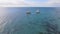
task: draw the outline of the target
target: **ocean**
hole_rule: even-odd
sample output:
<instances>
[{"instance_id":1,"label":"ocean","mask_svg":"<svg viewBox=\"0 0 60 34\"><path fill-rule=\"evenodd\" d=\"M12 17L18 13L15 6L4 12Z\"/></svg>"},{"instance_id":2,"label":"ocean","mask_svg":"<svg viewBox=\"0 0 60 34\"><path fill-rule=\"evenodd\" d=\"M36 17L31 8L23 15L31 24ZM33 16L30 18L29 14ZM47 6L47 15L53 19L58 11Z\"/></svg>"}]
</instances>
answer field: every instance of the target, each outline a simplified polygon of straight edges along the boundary
<instances>
[{"instance_id":1,"label":"ocean","mask_svg":"<svg viewBox=\"0 0 60 34\"><path fill-rule=\"evenodd\" d=\"M57 25L58 26L56 30L60 32L60 22L59 24L60 20L60 12L58 11L60 11L58 7L6 7L7 11L4 12L7 13L2 16L1 14L0 19L0 34L45 34L49 31L47 31L47 25L46 27L47 23L49 23L55 25ZM31 13L30 15L29 13L29 15L25 13L28 11L32 12ZM36 14L37 9L38 10L41 12L38 14ZM53 25L53 27L54 27L54 26Z\"/></svg>"}]
</instances>

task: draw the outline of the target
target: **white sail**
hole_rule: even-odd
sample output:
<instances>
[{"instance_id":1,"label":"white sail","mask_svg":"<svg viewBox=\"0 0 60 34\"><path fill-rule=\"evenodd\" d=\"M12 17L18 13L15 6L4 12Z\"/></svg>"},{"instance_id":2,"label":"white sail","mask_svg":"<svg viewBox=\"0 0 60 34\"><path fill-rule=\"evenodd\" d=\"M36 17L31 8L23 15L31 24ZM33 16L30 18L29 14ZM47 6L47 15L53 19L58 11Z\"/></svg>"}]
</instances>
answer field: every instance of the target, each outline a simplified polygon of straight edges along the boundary
<instances>
[{"instance_id":1,"label":"white sail","mask_svg":"<svg viewBox=\"0 0 60 34\"><path fill-rule=\"evenodd\" d=\"M35 12L38 14L41 12L38 10Z\"/></svg>"}]
</instances>

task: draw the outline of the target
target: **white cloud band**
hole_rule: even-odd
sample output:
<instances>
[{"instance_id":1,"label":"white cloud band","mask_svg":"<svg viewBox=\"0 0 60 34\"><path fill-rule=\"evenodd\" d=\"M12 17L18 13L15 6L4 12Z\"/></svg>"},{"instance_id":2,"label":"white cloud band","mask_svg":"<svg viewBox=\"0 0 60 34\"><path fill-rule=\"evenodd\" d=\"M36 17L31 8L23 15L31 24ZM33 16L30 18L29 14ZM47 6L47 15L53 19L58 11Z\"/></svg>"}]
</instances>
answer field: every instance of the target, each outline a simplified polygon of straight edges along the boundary
<instances>
[{"instance_id":1,"label":"white cloud band","mask_svg":"<svg viewBox=\"0 0 60 34\"><path fill-rule=\"evenodd\" d=\"M28 6L33 7L55 7L53 6L57 7L60 7L60 0L49 0L46 2L31 2L32 0L31 1L21 0L0 0L0 6L23 6L30 7Z\"/></svg>"}]
</instances>

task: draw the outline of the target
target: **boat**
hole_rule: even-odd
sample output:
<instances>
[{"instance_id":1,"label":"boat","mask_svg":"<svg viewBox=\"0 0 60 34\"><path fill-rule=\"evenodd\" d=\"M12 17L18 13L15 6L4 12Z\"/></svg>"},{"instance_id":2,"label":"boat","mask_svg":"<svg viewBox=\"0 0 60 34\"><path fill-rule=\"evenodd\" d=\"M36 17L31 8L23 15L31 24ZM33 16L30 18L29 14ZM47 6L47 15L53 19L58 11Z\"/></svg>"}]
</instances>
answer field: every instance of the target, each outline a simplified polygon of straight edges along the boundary
<instances>
[{"instance_id":1,"label":"boat","mask_svg":"<svg viewBox=\"0 0 60 34\"><path fill-rule=\"evenodd\" d=\"M31 12L29 11L27 11L26 14L31 14Z\"/></svg>"},{"instance_id":2,"label":"boat","mask_svg":"<svg viewBox=\"0 0 60 34\"><path fill-rule=\"evenodd\" d=\"M36 14L39 14L41 12L38 10L37 9Z\"/></svg>"}]
</instances>

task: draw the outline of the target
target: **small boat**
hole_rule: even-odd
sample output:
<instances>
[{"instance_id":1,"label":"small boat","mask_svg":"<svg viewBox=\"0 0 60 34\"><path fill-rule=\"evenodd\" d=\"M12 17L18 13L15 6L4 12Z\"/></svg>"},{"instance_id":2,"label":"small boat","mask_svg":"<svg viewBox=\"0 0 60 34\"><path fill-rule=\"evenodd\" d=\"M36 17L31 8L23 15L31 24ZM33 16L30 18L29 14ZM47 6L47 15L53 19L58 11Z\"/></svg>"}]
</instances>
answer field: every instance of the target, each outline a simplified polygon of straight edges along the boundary
<instances>
[{"instance_id":1,"label":"small boat","mask_svg":"<svg viewBox=\"0 0 60 34\"><path fill-rule=\"evenodd\" d=\"M26 14L31 14L31 12L29 11L27 11Z\"/></svg>"},{"instance_id":2,"label":"small boat","mask_svg":"<svg viewBox=\"0 0 60 34\"><path fill-rule=\"evenodd\" d=\"M39 14L41 12L38 10L37 9L36 14Z\"/></svg>"}]
</instances>

